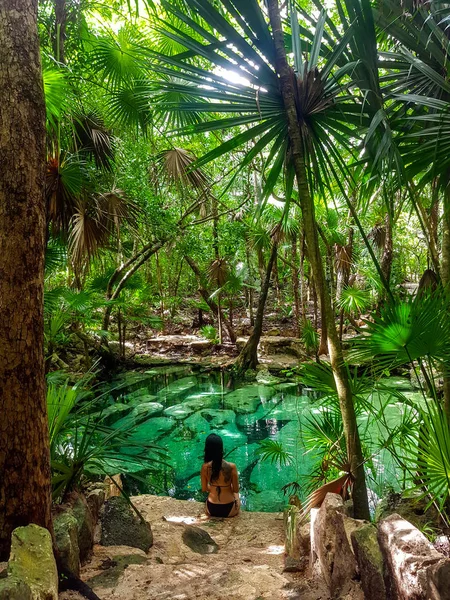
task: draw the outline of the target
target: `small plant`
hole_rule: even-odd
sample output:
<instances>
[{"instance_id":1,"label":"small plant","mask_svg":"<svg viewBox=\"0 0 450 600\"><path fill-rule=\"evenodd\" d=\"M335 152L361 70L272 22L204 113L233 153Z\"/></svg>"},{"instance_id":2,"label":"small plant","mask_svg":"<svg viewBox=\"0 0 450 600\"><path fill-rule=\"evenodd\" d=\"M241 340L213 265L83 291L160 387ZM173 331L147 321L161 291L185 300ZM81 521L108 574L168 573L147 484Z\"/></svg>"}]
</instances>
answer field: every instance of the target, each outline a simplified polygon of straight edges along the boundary
<instances>
[{"instance_id":1,"label":"small plant","mask_svg":"<svg viewBox=\"0 0 450 600\"><path fill-rule=\"evenodd\" d=\"M342 309L346 314L353 315L358 315L365 312L372 302L368 291L349 286L342 290L341 298L338 303L340 309Z\"/></svg>"},{"instance_id":2,"label":"small plant","mask_svg":"<svg viewBox=\"0 0 450 600\"><path fill-rule=\"evenodd\" d=\"M214 344L218 344L219 342L218 335L217 331L215 327L210 325L205 325L200 330L203 337L210 341Z\"/></svg>"},{"instance_id":3,"label":"small plant","mask_svg":"<svg viewBox=\"0 0 450 600\"><path fill-rule=\"evenodd\" d=\"M303 343L304 343L307 354L312 354L317 353L319 346L319 335L315 328L310 320L306 320L303 326L301 337Z\"/></svg>"},{"instance_id":4,"label":"small plant","mask_svg":"<svg viewBox=\"0 0 450 600\"><path fill-rule=\"evenodd\" d=\"M257 451L263 461L268 460L272 463L277 463L281 466L292 464L293 460L293 455L285 450L280 442L272 440L266 439L261 442Z\"/></svg>"},{"instance_id":5,"label":"small plant","mask_svg":"<svg viewBox=\"0 0 450 600\"><path fill-rule=\"evenodd\" d=\"M158 464L166 463L167 456L162 448L150 442L144 442L134 437L137 428L151 417L145 413L131 418L125 418L110 426L104 422L104 413L109 404L109 391L96 396L91 386L94 374L91 370L74 386L70 385L66 379L62 385L54 375L50 378L47 392L53 499L62 500L66 494L79 485L84 476L110 476L120 471L131 476L139 477L138 473L144 470L155 471Z\"/></svg>"}]
</instances>

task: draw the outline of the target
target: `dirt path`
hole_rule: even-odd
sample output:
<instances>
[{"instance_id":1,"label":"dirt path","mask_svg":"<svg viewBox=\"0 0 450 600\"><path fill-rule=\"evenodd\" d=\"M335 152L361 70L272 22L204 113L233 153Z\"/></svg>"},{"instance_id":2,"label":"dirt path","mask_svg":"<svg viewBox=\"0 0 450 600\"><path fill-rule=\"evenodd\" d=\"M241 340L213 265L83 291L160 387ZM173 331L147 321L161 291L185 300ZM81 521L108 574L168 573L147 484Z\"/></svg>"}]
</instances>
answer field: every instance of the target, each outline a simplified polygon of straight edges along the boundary
<instances>
[{"instance_id":1,"label":"dirt path","mask_svg":"<svg viewBox=\"0 0 450 600\"><path fill-rule=\"evenodd\" d=\"M128 547L106 547L96 546L93 560L83 570L82 577L94 590L102 600L256 600L308 599L312 597L300 591L303 585L296 574L283 573L284 561L284 544L282 515L271 513L243 513L234 519L206 519L203 515L203 504L147 495L134 498L135 504L152 525L154 544L148 554ZM182 537L187 525L194 525L208 532L218 546L218 553L203 555L192 551L183 541ZM318 593L315 598L324 598Z\"/></svg>"}]
</instances>

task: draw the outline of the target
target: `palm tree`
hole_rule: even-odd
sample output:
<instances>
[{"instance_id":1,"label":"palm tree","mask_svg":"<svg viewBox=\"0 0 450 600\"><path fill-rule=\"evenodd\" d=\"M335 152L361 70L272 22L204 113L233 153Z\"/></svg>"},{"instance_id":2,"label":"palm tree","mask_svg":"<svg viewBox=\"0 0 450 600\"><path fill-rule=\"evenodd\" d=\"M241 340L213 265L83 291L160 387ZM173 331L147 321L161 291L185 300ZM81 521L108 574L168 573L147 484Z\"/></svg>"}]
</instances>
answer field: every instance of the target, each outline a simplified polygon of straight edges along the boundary
<instances>
[{"instance_id":1,"label":"palm tree","mask_svg":"<svg viewBox=\"0 0 450 600\"><path fill-rule=\"evenodd\" d=\"M314 195L323 192L334 176L347 177L348 173L342 154L342 148L352 155L352 141L357 135L354 127L361 124L361 107L351 92L344 93L340 81L356 67L348 45L352 32L351 27L340 41L333 38L337 29L322 10L314 33L303 27L301 41L297 13L291 3L292 48L295 58L295 70L288 63L279 5L276 0L267 1L270 29L266 15L256 0L243 3L225 1L213 3L208 0L186 0L186 4L197 11L200 21L162 1L165 10L183 24L183 29L168 21L158 30L187 49L185 53L173 56L149 52L154 59L154 67L161 75L160 90L167 92L189 93L198 100L174 103L161 101L160 110L189 114L193 112L208 114L215 117L184 128L184 134L247 126L218 147L199 159L198 167L250 141L255 141L243 158L240 168L247 166L258 153L265 152L267 173L263 196L267 198L282 173L285 175L286 199L289 203L295 179L297 185L309 258L327 329L328 347L340 400L351 470L355 480L354 490L355 514L366 519L369 515L363 463L350 386L334 321L335 317L326 285L315 220ZM227 72L239 73L241 81L235 84L226 77ZM204 67L193 65L192 56L201 56ZM307 50L308 60L304 60L303 50ZM216 118L225 112L228 116Z\"/></svg>"},{"instance_id":2,"label":"palm tree","mask_svg":"<svg viewBox=\"0 0 450 600\"><path fill-rule=\"evenodd\" d=\"M400 4L392 0L380 1L375 5L374 18L381 33L395 43L395 50L381 53L383 71L383 91L392 104L393 121L398 131L398 147L405 166L405 176L411 201L417 213L427 239L434 268L445 286L450 285L450 161L448 147L450 97L449 70L448 64L449 52L448 23L450 16L448 4L441 2L419 3L409 0ZM419 189L428 184L433 184L435 201L441 195L443 208L441 261L436 246L433 218L424 211L413 177L419 179ZM450 378L444 372L444 400L447 419L450 420Z\"/></svg>"}]
</instances>

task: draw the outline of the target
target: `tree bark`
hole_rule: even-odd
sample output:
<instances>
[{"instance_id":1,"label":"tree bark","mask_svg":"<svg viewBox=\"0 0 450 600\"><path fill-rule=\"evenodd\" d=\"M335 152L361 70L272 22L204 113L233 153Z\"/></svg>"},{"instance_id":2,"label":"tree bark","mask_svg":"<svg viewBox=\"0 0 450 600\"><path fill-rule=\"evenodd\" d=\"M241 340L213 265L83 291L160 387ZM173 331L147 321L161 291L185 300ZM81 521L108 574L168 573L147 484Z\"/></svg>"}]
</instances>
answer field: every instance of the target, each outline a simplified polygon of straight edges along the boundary
<instances>
[{"instance_id":1,"label":"tree bark","mask_svg":"<svg viewBox=\"0 0 450 600\"><path fill-rule=\"evenodd\" d=\"M66 34L67 12L66 0L55 0L55 26L54 49L54 55L57 61L65 64L65 40Z\"/></svg>"},{"instance_id":2,"label":"tree bark","mask_svg":"<svg viewBox=\"0 0 450 600\"><path fill-rule=\"evenodd\" d=\"M331 364L338 394L342 416L348 457L351 473L354 479L353 491L354 511L355 517L369 519L370 517L362 451L357 425L351 389L341 347L335 325L330 296L326 288L324 273L317 232L314 203L309 190L304 155L303 142L295 98L295 75L287 61L278 0L268 0L267 3L274 41L276 57L276 70L280 79L280 87L283 98L288 124L288 132L291 144L293 162L296 176L308 250L308 255L313 273L314 279L327 321L328 344Z\"/></svg>"},{"instance_id":3,"label":"tree bark","mask_svg":"<svg viewBox=\"0 0 450 600\"><path fill-rule=\"evenodd\" d=\"M296 334L300 339L301 333L301 312L300 305L299 282L299 271L297 267L297 257L298 251L297 240L297 236L294 234L292 238L291 255L291 259L292 265L291 270L293 291L294 305L295 326L296 330Z\"/></svg>"},{"instance_id":4,"label":"tree bark","mask_svg":"<svg viewBox=\"0 0 450 600\"><path fill-rule=\"evenodd\" d=\"M277 242L274 240L264 279L259 299L254 328L247 342L236 360L235 367L239 373L243 373L249 369L256 369L258 362L257 352L262 332L264 313L266 303L268 294L271 276L274 265L277 258Z\"/></svg>"},{"instance_id":5,"label":"tree bark","mask_svg":"<svg viewBox=\"0 0 450 600\"><path fill-rule=\"evenodd\" d=\"M393 257L393 235L392 218L388 211L386 212L385 219L385 229L386 233L380 267L387 283L389 286L391 276ZM387 293L384 289L382 292L383 297Z\"/></svg>"},{"instance_id":6,"label":"tree bark","mask_svg":"<svg viewBox=\"0 0 450 600\"><path fill-rule=\"evenodd\" d=\"M43 307L45 222L44 182L45 172L45 110L37 26L37 0L2 0L0 6L0 326L0 561L8 559L12 529L32 522L51 530L51 496L48 427L44 368Z\"/></svg>"}]
</instances>

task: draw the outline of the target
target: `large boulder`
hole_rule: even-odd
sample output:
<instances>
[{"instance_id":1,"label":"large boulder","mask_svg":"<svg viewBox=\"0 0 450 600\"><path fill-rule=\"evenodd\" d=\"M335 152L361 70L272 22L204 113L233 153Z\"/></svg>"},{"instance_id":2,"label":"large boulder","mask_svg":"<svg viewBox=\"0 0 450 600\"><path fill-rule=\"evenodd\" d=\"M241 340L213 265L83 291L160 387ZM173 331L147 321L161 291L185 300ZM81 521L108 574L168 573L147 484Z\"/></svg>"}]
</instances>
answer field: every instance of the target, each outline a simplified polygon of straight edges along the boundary
<instances>
[{"instance_id":1,"label":"large boulder","mask_svg":"<svg viewBox=\"0 0 450 600\"><path fill-rule=\"evenodd\" d=\"M386 600L386 590L384 581L383 560L377 537L377 528L371 524L366 524L351 533L351 540L354 553L359 570L361 583L364 594L365 600Z\"/></svg>"},{"instance_id":2,"label":"large boulder","mask_svg":"<svg viewBox=\"0 0 450 600\"><path fill-rule=\"evenodd\" d=\"M53 522L56 546L58 550L61 563L64 567L73 573L78 576L80 571L80 554L78 542L78 523L71 510L68 510L54 515Z\"/></svg>"},{"instance_id":3,"label":"large boulder","mask_svg":"<svg viewBox=\"0 0 450 600\"><path fill-rule=\"evenodd\" d=\"M212 554L218 552L218 545L206 531L198 527L187 525L184 530L182 536L183 542L194 552L201 554Z\"/></svg>"},{"instance_id":4,"label":"large boulder","mask_svg":"<svg viewBox=\"0 0 450 600\"><path fill-rule=\"evenodd\" d=\"M150 524L136 515L125 498L121 497L111 497L106 501L101 521L102 526L101 533L101 539L100 543L104 546L128 546L141 549L147 553L153 542L153 536Z\"/></svg>"},{"instance_id":5,"label":"large boulder","mask_svg":"<svg viewBox=\"0 0 450 600\"><path fill-rule=\"evenodd\" d=\"M6 579L0 579L0 600L58 600L58 574L53 552L51 534L44 528L32 524L25 527L19 527L12 532L11 549Z\"/></svg>"},{"instance_id":6,"label":"large boulder","mask_svg":"<svg viewBox=\"0 0 450 600\"><path fill-rule=\"evenodd\" d=\"M385 564L385 582L388 596L401 600L428 600L427 592L428 578L427 572L430 567L437 564L443 559L443 555L436 551L423 534L410 523L397 514L393 514L380 522L378 528L378 539Z\"/></svg>"}]
</instances>

